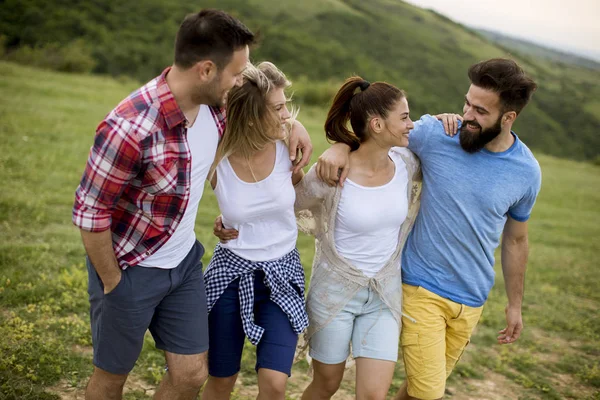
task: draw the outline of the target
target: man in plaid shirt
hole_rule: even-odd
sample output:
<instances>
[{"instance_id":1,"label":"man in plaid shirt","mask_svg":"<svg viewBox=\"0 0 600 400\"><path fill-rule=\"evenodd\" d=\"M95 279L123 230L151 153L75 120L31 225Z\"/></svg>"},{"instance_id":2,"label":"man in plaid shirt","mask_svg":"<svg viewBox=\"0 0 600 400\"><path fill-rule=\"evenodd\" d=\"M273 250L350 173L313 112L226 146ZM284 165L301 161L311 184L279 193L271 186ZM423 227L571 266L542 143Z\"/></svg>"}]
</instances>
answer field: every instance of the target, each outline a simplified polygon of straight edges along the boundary
<instances>
[{"instance_id":1,"label":"man in plaid shirt","mask_svg":"<svg viewBox=\"0 0 600 400\"><path fill-rule=\"evenodd\" d=\"M208 341L206 296L203 282L201 258L205 250L195 237L194 223L205 180L225 125L223 109L228 91L235 85L240 85L254 35L241 22L218 10L204 10L185 18L177 34L173 66L122 101L99 125L81 182L76 192L72 221L80 228L87 257L91 322L95 369L87 387L86 399L120 399L125 382L141 351L146 330L150 329L158 348L164 350L169 369L155 395L156 399L194 399L206 378ZM290 158L295 159L297 149L303 152L295 168L301 168L308 163L312 149L307 131L297 123L290 144Z\"/></svg>"}]
</instances>

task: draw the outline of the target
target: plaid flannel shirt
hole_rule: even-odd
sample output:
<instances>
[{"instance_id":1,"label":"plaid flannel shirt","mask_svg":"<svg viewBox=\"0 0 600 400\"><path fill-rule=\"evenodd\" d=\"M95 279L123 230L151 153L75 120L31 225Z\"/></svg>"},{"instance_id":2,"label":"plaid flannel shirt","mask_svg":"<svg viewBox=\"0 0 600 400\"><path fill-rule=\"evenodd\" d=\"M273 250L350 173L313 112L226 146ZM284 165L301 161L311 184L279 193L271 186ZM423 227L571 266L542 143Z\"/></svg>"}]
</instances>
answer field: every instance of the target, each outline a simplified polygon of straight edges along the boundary
<instances>
[{"instance_id":1,"label":"plaid flannel shirt","mask_svg":"<svg viewBox=\"0 0 600 400\"><path fill-rule=\"evenodd\" d=\"M183 217L190 195L191 154L187 141L187 120L178 105L166 81L168 67L162 74L134 92L109 113L97 128L94 142L79 186L76 191L73 212L73 223L82 230L96 232L111 229L114 251L122 269L135 265L158 250L174 232ZM210 108L220 135L224 133L225 123L224 109Z\"/></svg>"}]
</instances>

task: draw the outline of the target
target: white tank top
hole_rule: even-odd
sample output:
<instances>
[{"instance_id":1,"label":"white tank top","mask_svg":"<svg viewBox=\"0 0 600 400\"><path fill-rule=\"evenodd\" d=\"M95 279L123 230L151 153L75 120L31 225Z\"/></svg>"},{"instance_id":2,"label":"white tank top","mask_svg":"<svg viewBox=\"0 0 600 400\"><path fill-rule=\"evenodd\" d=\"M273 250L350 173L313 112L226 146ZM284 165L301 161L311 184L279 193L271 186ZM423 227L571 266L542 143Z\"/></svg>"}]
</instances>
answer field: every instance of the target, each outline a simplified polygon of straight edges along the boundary
<instances>
[{"instance_id":1,"label":"white tank top","mask_svg":"<svg viewBox=\"0 0 600 400\"><path fill-rule=\"evenodd\" d=\"M237 176L227 158L223 159L217 166L217 185L214 191L221 211L224 227L237 229L239 234L237 239L229 241L221 245L241 257L253 261L266 261L279 258L287 254L295 248L297 239L297 229L294 211L295 193L291 178L292 172L292 165L288 155L288 149L283 141L277 141L276 146L276 154L274 168L268 177L258 182L250 183L243 181Z\"/></svg>"},{"instance_id":2,"label":"white tank top","mask_svg":"<svg viewBox=\"0 0 600 400\"><path fill-rule=\"evenodd\" d=\"M187 206L182 219L173 234L164 245L151 255L138 264L139 266L169 269L177 267L186 256L193 246L196 240L194 228L199 203L203 195L204 185L210 167L214 161L215 155L219 140L218 130L211 112L208 106L202 105L193 126L187 129L187 139L191 154L191 180L190 195Z\"/></svg>"},{"instance_id":3,"label":"white tank top","mask_svg":"<svg viewBox=\"0 0 600 400\"><path fill-rule=\"evenodd\" d=\"M388 261L397 247L400 228L408 213L408 201L407 194L408 174L406 166L399 154L391 150L389 154L395 165L395 174L389 182L381 186L373 187L365 187L347 179L342 191L336 218L334 234L335 245L338 253L369 277L373 277Z\"/></svg>"}]
</instances>

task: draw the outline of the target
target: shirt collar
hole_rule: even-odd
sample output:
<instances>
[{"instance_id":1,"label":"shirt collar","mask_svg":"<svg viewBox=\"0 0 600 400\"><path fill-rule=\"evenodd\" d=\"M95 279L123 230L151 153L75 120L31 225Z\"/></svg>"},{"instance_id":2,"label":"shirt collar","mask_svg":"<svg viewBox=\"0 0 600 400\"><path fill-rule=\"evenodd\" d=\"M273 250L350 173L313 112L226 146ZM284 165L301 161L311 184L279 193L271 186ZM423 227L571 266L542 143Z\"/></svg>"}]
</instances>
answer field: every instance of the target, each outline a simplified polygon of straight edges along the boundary
<instances>
[{"instance_id":1,"label":"shirt collar","mask_svg":"<svg viewBox=\"0 0 600 400\"><path fill-rule=\"evenodd\" d=\"M158 78L157 87L157 92L160 105L160 109L166 122L168 128L172 129L178 125L186 122L186 118L176 101L170 88L167 83L166 78L167 75L171 69L169 65Z\"/></svg>"}]
</instances>

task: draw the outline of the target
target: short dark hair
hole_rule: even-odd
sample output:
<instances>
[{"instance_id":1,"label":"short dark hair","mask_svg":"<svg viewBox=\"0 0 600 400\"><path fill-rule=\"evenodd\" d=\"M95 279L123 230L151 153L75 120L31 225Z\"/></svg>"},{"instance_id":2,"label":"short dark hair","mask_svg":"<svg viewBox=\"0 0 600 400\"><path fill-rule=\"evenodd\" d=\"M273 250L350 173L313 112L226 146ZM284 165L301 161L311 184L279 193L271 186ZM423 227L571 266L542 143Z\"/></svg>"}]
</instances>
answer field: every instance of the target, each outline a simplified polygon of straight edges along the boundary
<instances>
[{"instance_id":1,"label":"short dark hair","mask_svg":"<svg viewBox=\"0 0 600 400\"><path fill-rule=\"evenodd\" d=\"M520 66L513 60L502 58L494 58L474 64L469 68L468 75L472 84L476 86L496 92L499 96L503 108L503 112L514 111L519 114L524 107L528 104L534 91L537 89L537 85L532 78L528 77Z\"/></svg>"},{"instance_id":2,"label":"short dark hair","mask_svg":"<svg viewBox=\"0 0 600 400\"><path fill-rule=\"evenodd\" d=\"M242 22L222 11L214 9L205 9L197 13L188 15L181 24L176 37L175 46L175 65L187 69L200 61L208 59L213 60L219 69L227 65L235 51L243 47L254 43L255 36Z\"/></svg>"}]
</instances>

